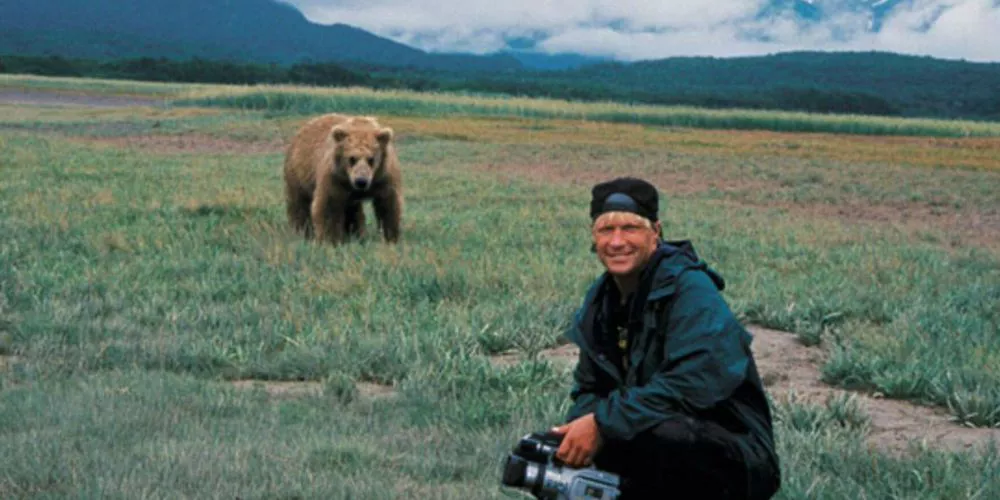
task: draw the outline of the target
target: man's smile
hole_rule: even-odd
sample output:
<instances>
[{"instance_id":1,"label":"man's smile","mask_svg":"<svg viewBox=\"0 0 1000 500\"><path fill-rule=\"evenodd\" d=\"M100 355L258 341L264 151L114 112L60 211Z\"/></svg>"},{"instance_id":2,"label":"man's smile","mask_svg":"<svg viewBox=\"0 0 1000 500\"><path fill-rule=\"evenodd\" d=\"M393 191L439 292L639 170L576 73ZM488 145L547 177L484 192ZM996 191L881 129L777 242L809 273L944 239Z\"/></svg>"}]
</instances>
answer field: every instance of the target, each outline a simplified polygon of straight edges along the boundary
<instances>
[{"instance_id":1,"label":"man's smile","mask_svg":"<svg viewBox=\"0 0 1000 500\"><path fill-rule=\"evenodd\" d=\"M632 251L628 252L615 254L609 254L607 258L614 260L620 260L634 257L637 251Z\"/></svg>"}]
</instances>

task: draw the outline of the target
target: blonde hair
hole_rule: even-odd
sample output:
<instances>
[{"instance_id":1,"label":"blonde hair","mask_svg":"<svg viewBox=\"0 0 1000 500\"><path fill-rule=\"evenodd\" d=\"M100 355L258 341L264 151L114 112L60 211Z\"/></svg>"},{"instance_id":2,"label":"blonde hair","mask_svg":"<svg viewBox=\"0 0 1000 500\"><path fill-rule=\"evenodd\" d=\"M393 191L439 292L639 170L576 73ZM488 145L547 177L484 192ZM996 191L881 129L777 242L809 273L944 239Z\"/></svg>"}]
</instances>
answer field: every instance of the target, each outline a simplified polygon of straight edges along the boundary
<instances>
[{"instance_id":1,"label":"blonde hair","mask_svg":"<svg viewBox=\"0 0 1000 500\"><path fill-rule=\"evenodd\" d=\"M595 219L592 225L592 229L597 227L602 224L609 223L613 224L628 223L637 223L650 230L654 229L652 221L647 218L631 212L621 211L610 211L602 214Z\"/></svg>"}]
</instances>

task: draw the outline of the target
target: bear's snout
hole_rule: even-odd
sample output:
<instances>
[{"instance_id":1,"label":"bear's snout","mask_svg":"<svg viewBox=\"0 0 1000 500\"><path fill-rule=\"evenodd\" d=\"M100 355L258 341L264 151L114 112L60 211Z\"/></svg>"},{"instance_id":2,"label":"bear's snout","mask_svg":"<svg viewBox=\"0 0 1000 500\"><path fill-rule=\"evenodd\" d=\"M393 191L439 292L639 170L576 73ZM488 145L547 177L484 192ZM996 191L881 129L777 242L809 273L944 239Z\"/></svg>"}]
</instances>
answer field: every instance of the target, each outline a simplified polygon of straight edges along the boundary
<instances>
[{"instance_id":1,"label":"bear's snout","mask_svg":"<svg viewBox=\"0 0 1000 500\"><path fill-rule=\"evenodd\" d=\"M356 178L353 182L355 188L360 190L364 190L368 188L370 184L369 180L366 178Z\"/></svg>"}]
</instances>

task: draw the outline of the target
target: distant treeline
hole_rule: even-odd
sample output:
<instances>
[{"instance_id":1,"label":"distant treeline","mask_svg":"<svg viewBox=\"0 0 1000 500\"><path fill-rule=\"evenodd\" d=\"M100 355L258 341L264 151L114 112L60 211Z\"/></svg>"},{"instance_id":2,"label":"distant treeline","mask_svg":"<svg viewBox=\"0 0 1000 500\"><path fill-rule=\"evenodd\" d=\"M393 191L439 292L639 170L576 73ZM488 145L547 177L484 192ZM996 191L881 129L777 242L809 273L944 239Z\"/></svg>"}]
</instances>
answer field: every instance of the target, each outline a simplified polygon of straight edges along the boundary
<instances>
[{"instance_id":1,"label":"distant treeline","mask_svg":"<svg viewBox=\"0 0 1000 500\"><path fill-rule=\"evenodd\" d=\"M50 56L46 57L1 56L0 72L58 76L69 76L166 82L241 84L303 84L321 86L360 86L378 89L404 89L420 91L458 91L530 97L543 97L581 101L610 101L638 104L684 105L708 108L743 108L891 116L912 116L990 120L1000 119L1000 89L973 94L969 91L949 94L949 100L937 97L951 90L943 83L921 84L920 88L910 89L900 82L893 86L863 84L847 87L830 84L805 84L811 79L807 73L796 80L778 77L755 79L754 69L738 68L739 74L750 83L732 82L733 78L720 74L714 81L708 72L719 64L685 70L680 77L668 74L673 68L641 68L641 75L632 67L615 65L571 71L454 72L378 66L361 63L301 63L288 66L189 59L144 58L95 61ZM836 68L818 68L817 72L830 71Z\"/></svg>"}]
</instances>

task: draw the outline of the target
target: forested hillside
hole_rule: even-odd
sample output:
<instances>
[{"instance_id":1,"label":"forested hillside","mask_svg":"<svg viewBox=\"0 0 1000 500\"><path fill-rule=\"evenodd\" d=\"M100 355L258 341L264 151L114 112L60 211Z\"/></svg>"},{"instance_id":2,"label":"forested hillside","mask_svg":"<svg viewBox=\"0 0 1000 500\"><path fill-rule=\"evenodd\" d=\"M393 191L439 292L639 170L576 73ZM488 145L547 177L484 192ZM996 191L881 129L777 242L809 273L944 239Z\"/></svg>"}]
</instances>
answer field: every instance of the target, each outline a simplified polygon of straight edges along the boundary
<instances>
[{"instance_id":1,"label":"forested hillside","mask_svg":"<svg viewBox=\"0 0 1000 500\"><path fill-rule=\"evenodd\" d=\"M388 68L372 71L372 74L403 79L420 88L464 88L493 92L590 100L609 100L661 104L685 104L707 107L739 107L904 116L986 119L1000 119L1000 63L976 63L875 52L793 52L766 56L734 58L682 57L633 63L603 63L574 70L467 75L452 75L428 72L401 72Z\"/></svg>"},{"instance_id":2,"label":"forested hillside","mask_svg":"<svg viewBox=\"0 0 1000 500\"><path fill-rule=\"evenodd\" d=\"M821 108L824 100L854 100L856 105L876 111L883 105L884 111L908 115L961 116L998 116L1000 112L1000 64L988 64L872 52L844 53L798 52L759 57L729 58L676 58L631 64L602 64L566 73L568 79L658 95L704 96L706 100L717 99L758 101L781 100L787 105L808 108L811 101Z\"/></svg>"},{"instance_id":3,"label":"forested hillside","mask_svg":"<svg viewBox=\"0 0 1000 500\"><path fill-rule=\"evenodd\" d=\"M55 55L67 58L114 59L146 57L176 59L197 58L241 63L282 64L287 65L300 62L361 61L385 65L395 65L457 70L499 70L520 68L521 64L509 55L479 56L468 54L431 54L344 24L324 25L312 23L292 6L272 0L0 0L0 54L31 56Z\"/></svg>"}]
</instances>

